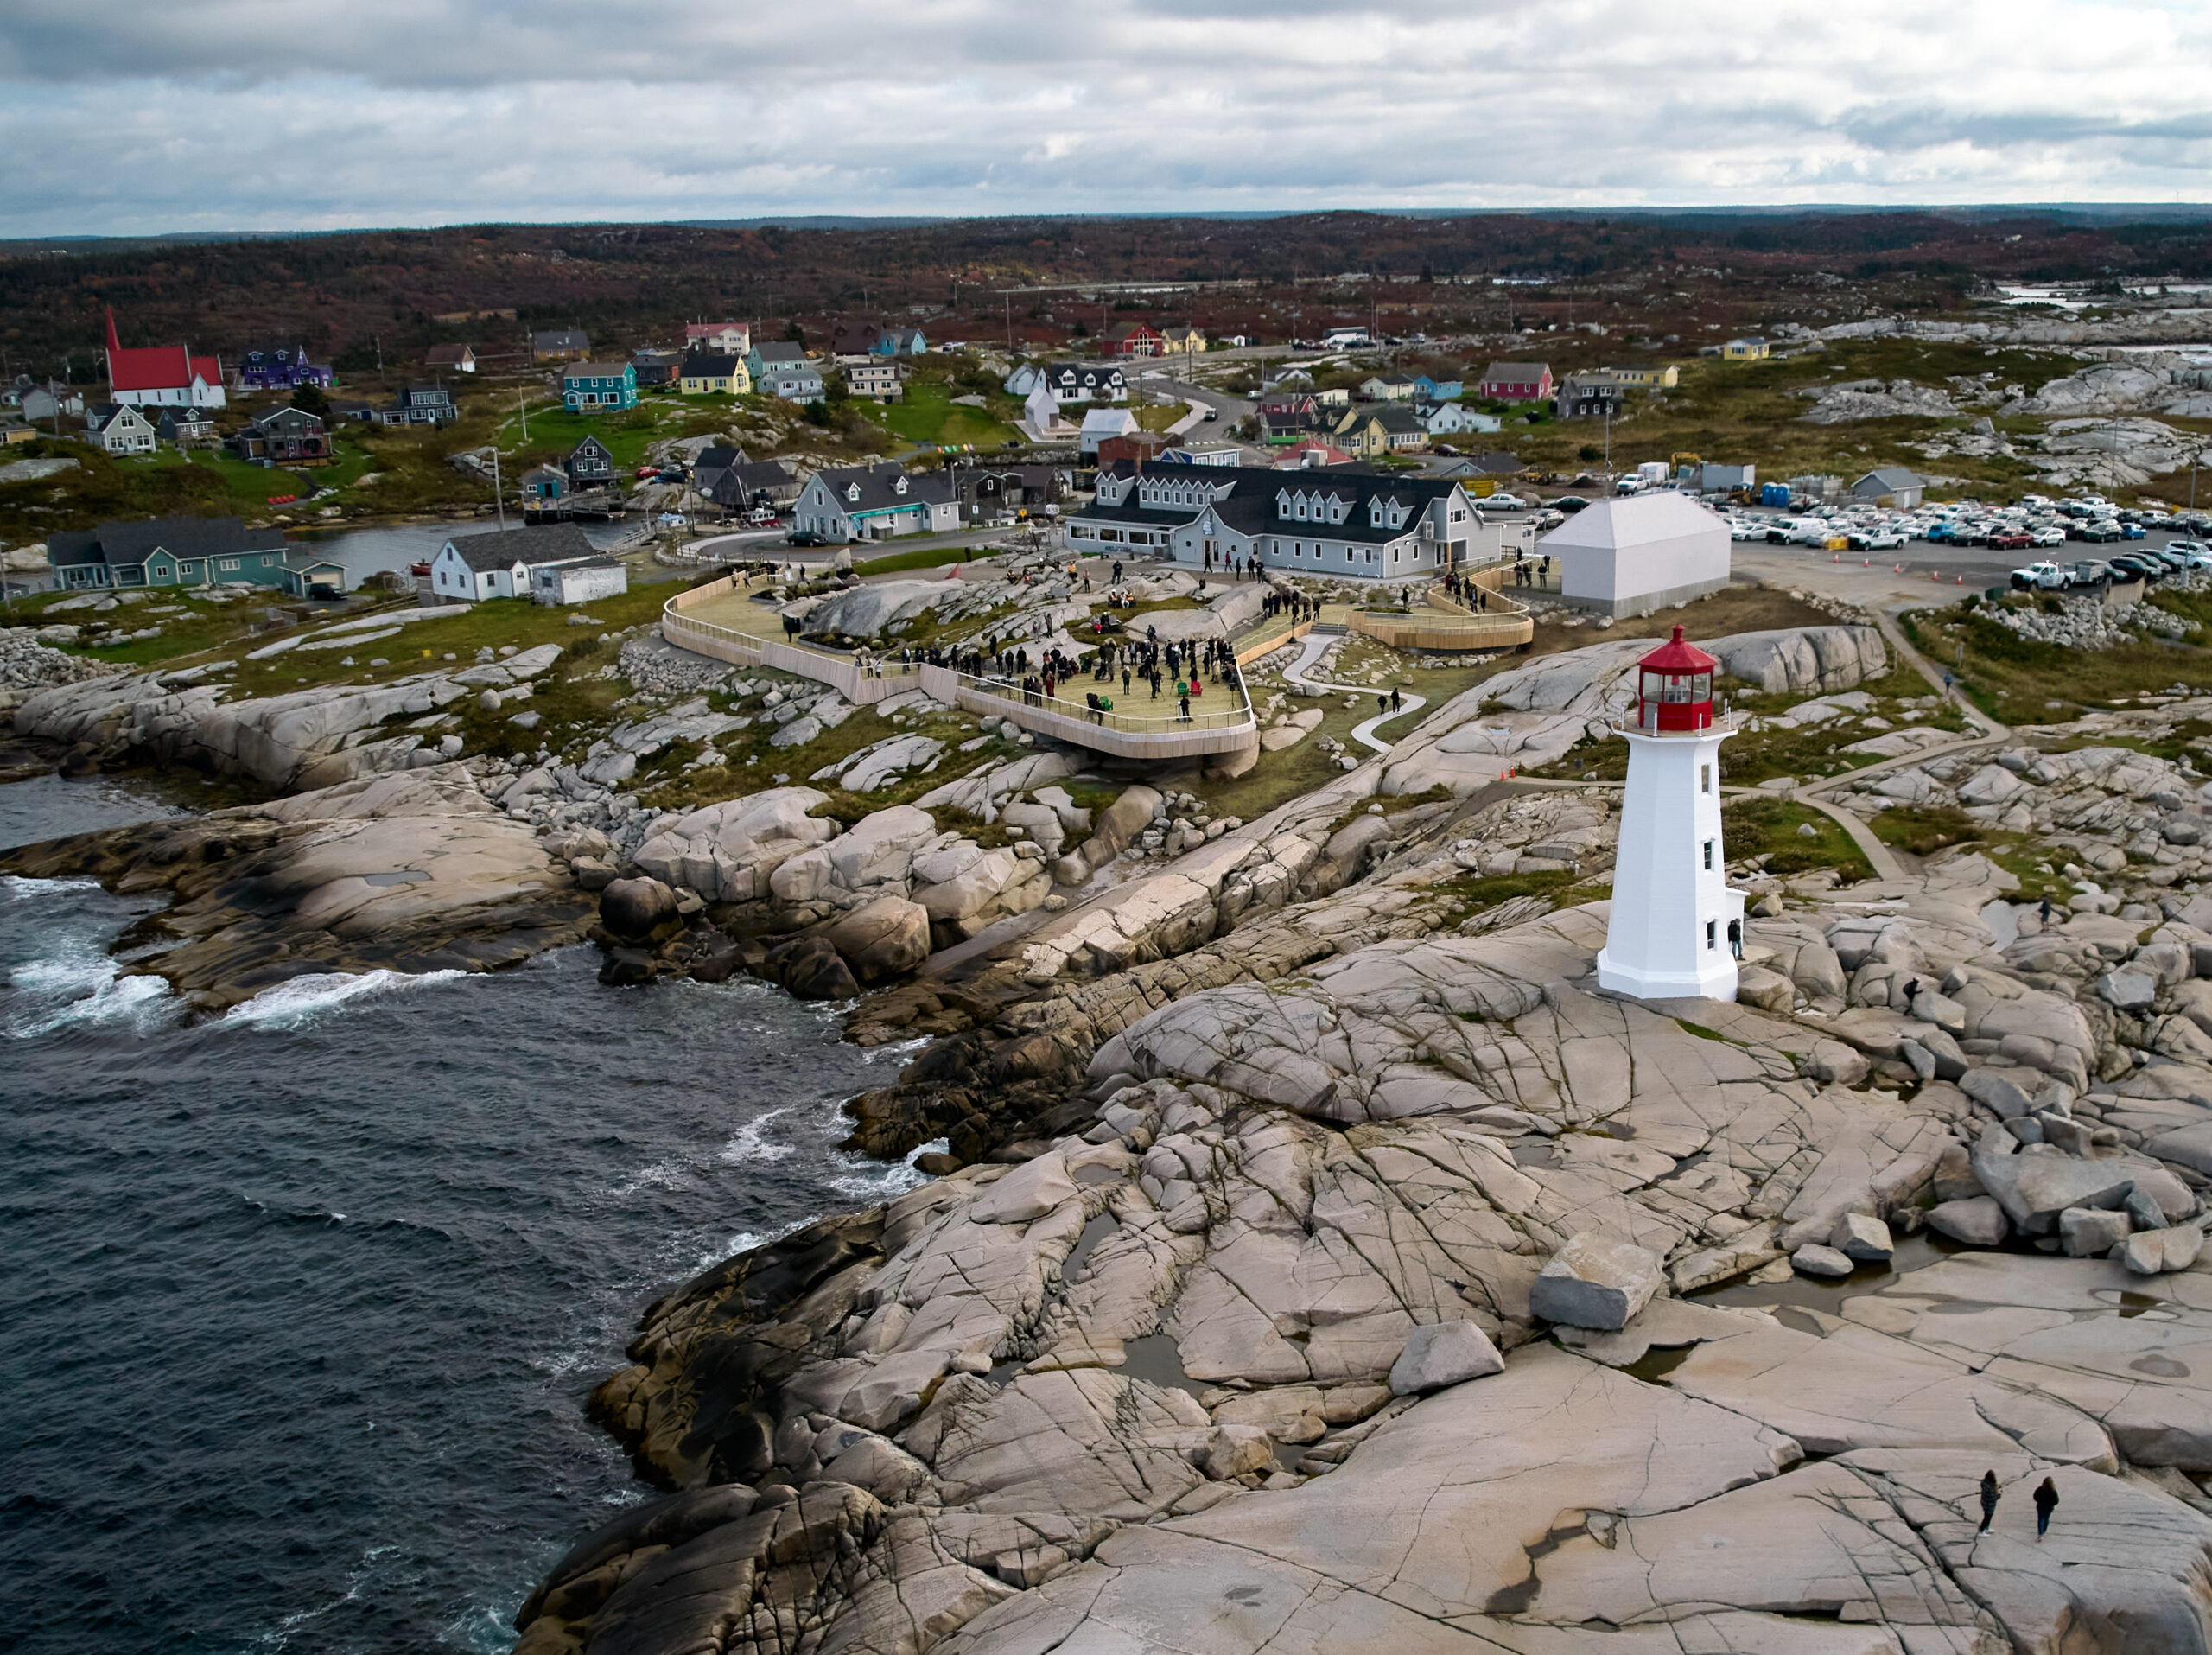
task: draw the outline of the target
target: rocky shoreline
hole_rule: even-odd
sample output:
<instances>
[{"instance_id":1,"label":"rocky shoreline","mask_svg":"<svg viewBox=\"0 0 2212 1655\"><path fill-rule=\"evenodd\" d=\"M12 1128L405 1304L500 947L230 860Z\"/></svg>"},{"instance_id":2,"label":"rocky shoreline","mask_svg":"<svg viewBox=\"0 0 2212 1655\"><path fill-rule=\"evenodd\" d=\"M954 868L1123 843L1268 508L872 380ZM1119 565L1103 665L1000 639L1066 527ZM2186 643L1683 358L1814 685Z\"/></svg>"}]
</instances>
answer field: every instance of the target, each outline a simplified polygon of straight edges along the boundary
<instances>
[{"instance_id":1,"label":"rocky shoreline","mask_svg":"<svg viewBox=\"0 0 2212 1655\"><path fill-rule=\"evenodd\" d=\"M308 970L493 968L589 935L615 983L748 971L851 1005L847 1036L869 1045L927 1038L893 1083L852 1101L854 1147L916 1162L935 1181L739 1255L658 1300L590 1410L663 1496L620 1516L555 1565L516 1621L525 1655L1312 1649L1879 1652L2212 1648L2212 1268L2199 1251L2212 1168L2212 894L2202 779L2186 752L2212 703L2183 699L1974 746L1933 729L1885 731L1896 754L1849 784L1866 803L1947 811L1993 836L2027 836L2073 885L2047 919L2017 893L2017 849L1941 850L1881 881L1736 869L1756 900L1738 1003L1625 1002L1595 987L1618 799L1606 786L1501 782L1498 761L1556 759L1617 710L1632 641L1520 664L1432 711L1392 749L1246 823L1160 779L1087 785L1072 754L983 750L905 804L853 812L851 780L936 763L906 735L732 800L658 813L622 793L622 758L664 740L714 743L736 718L836 719L833 700L747 684L743 714L690 700L738 675L626 646L621 670L658 686L594 754L537 766L458 758L393 725L469 695L504 701L549 668L522 653L383 688L232 703L143 675L52 684L22 702L18 731L239 773L287 792L272 802L12 852L7 869L175 893L137 961L211 1008ZM1842 626L1717 640L1735 678L1825 719L1889 660L1872 629ZM2063 1503L2049 1542L2023 1531L2027 1489L2052 1477ZM2005 1491L1995 1527L1978 1536L1974 1490L1987 1470Z\"/></svg>"}]
</instances>

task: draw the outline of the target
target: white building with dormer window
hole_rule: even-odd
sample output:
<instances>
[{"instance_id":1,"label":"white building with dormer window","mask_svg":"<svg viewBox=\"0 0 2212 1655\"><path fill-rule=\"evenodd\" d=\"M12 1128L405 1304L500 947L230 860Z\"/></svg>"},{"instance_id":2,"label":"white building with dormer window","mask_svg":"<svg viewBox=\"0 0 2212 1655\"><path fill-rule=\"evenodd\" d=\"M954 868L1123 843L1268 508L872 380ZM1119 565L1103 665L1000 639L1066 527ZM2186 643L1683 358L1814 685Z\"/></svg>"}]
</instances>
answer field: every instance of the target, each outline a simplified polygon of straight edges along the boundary
<instances>
[{"instance_id":1,"label":"white building with dormer window","mask_svg":"<svg viewBox=\"0 0 2212 1655\"><path fill-rule=\"evenodd\" d=\"M833 543L888 538L895 535L956 530L959 525L958 500L952 480L943 473L908 474L896 462L886 461L873 466L825 469L807 481L793 509L793 532L815 535Z\"/></svg>"},{"instance_id":2,"label":"white building with dormer window","mask_svg":"<svg viewBox=\"0 0 2212 1655\"><path fill-rule=\"evenodd\" d=\"M1517 525L1484 524L1457 481L1334 468L1290 474L1271 468L1119 462L1101 470L1096 500L1068 518L1069 542L1077 551L1103 556L1138 555L1203 569L1242 563L1255 557L1264 567L1334 578L1355 578L1388 583L1434 577L1447 569L1477 567L1524 554L1531 538Z\"/></svg>"}]
</instances>

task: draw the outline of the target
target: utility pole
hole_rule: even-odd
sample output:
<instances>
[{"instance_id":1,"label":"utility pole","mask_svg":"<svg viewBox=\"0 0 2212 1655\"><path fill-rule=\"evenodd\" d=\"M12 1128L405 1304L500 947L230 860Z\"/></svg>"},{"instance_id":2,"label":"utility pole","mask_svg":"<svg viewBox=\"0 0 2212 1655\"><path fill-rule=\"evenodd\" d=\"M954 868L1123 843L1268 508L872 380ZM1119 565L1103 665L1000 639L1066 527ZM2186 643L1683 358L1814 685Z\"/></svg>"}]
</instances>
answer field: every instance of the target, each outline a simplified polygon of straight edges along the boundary
<instances>
[{"instance_id":1,"label":"utility pole","mask_svg":"<svg viewBox=\"0 0 2212 1655\"><path fill-rule=\"evenodd\" d=\"M503 533L506 527L504 514L504 493L499 465L499 454L495 433L493 446L494 475L495 505L499 529Z\"/></svg>"},{"instance_id":2,"label":"utility pole","mask_svg":"<svg viewBox=\"0 0 2212 1655\"><path fill-rule=\"evenodd\" d=\"M520 417L522 442L526 446L528 442L526 398L524 391L518 387L518 405Z\"/></svg>"},{"instance_id":3,"label":"utility pole","mask_svg":"<svg viewBox=\"0 0 2212 1655\"><path fill-rule=\"evenodd\" d=\"M1006 318L1007 348L1009 357L1013 355L1014 343L1011 324L1011 293L1009 290L1004 296L1006 307Z\"/></svg>"}]
</instances>

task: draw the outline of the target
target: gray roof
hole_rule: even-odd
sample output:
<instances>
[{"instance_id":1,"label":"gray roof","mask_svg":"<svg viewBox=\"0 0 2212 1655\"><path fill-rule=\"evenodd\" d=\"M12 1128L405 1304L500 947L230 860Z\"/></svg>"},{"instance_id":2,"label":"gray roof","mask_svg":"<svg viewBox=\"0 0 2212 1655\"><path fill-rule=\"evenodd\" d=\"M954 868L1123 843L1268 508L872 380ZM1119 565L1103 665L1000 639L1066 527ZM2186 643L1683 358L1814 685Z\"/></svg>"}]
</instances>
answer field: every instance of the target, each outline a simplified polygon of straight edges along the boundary
<instances>
[{"instance_id":1,"label":"gray roof","mask_svg":"<svg viewBox=\"0 0 2212 1655\"><path fill-rule=\"evenodd\" d=\"M1249 467L1193 468L1184 462L1147 461L1138 469L1139 477L1166 477L1182 484L1198 481L1217 492L1212 507L1225 524L1245 534L1318 537L1336 541L1383 544L1415 534L1421 513L1459 487L1456 481L1343 467L1304 470ZM1134 491L1126 505L1084 506L1073 514L1081 520L1176 527L1196 519L1201 508L1143 506ZM1317 494L1344 501L1343 521L1319 523L1277 518L1277 495L1283 493ZM1370 524L1367 506L1378 497L1404 507L1403 521L1396 527ZM1128 475L1126 468L1116 466L1101 474Z\"/></svg>"},{"instance_id":2,"label":"gray roof","mask_svg":"<svg viewBox=\"0 0 2212 1655\"><path fill-rule=\"evenodd\" d=\"M815 475L848 513L894 509L912 506L949 503L956 497L950 479L943 472L908 474L896 461L885 461L873 466L824 469ZM906 485L905 493L899 493L896 486L902 478ZM858 498L849 496L848 490L857 486Z\"/></svg>"},{"instance_id":3,"label":"gray roof","mask_svg":"<svg viewBox=\"0 0 2212 1655\"><path fill-rule=\"evenodd\" d=\"M538 350L588 350L590 346L589 335L581 329L555 329L533 333L531 336L533 348Z\"/></svg>"},{"instance_id":4,"label":"gray roof","mask_svg":"<svg viewBox=\"0 0 2212 1655\"><path fill-rule=\"evenodd\" d=\"M744 359L733 353L715 353L695 352L685 355L682 364L683 372L688 377L727 378L732 376Z\"/></svg>"},{"instance_id":5,"label":"gray roof","mask_svg":"<svg viewBox=\"0 0 2212 1655\"><path fill-rule=\"evenodd\" d=\"M763 366L807 366L804 347L798 344L787 341L761 343L754 347Z\"/></svg>"},{"instance_id":6,"label":"gray roof","mask_svg":"<svg viewBox=\"0 0 2212 1655\"><path fill-rule=\"evenodd\" d=\"M626 361L581 361L565 366L562 372L564 379L590 377L621 379L625 374L634 371L632 364Z\"/></svg>"},{"instance_id":7,"label":"gray roof","mask_svg":"<svg viewBox=\"0 0 2212 1655\"><path fill-rule=\"evenodd\" d=\"M179 517L133 523L105 523L90 532L66 532L49 539L49 558L57 567L105 563L112 567L142 566L155 551L164 551L181 560L238 555L242 552L284 550L289 544L277 529L246 530L242 519Z\"/></svg>"},{"instance_id":8,"label":"gray roof","mask_svg":"<svg viewBox=\"0 0 2212 1655\"><path fill-rule=\"evenodd\" d=\"M1924 479L1905 468L1891 467L1877 468L1862 476L1853 486L1855 490L1871 482L1879 484L1881 492L1888 493L1901 488L1925 487Z\"/></svg>"},{"instance_id":9,"label":"gray roof","mask_svg":"<svg viewBox=\"0 0 2212 1655\"><path fill-rule=\"evenodd\" d=\"M474 573L508 569L519 563L526 566L593 557L598 554L581 528L571 522L457 536L448 543Z\"/></svg>"},{"instance_id":10,"label":"gray roof","mask_svg":"<svg viewBox=\"0 0 2212 1655\"><path fill-rule=\"evenodd\" d=\"M1485 370L1482 377L1484 381L1503 379L1511 383L1538 382L1549 372L1548 364L1521 362L1493 362Z\"/></svg>"}]
</instances>

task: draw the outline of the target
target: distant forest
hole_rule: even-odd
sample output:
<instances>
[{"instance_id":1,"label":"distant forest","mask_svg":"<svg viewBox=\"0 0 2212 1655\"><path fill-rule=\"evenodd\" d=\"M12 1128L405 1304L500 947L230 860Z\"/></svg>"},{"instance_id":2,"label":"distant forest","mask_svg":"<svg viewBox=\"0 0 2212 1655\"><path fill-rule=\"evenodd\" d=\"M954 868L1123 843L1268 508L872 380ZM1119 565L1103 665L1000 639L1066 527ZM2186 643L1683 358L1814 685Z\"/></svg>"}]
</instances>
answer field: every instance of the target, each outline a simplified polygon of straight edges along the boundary
<instances>
[{"instance_id":1,"label":"distant forest","mask_svg":"<svg viewBox=\"0 0 2212 1655\"><path fill-rule=\"evenodd\" d=\"M1385 296L1403 310L1411 289L1430 296L1414 312L1482 329L1506 320L1491 277L1540 278L1558 290L1531 290L1509 307L1517 320L1573 300L1578 283L1596 300L1687 269L1729 280L1744 315L1777 315L1771 296L1808 280L1903 284L1889 302L1923 309L1957 303L1990 279L2105 282L2212 278L2212 222L2023 210L2017 217L1936 213L1417 217L1344 212L1268 219L973 220L893 226L493 226L207 241L103 241L0 244L0 347L7 370L97 379L103 308L113 307L125 345L181 341L231 360L250 345L294 340L345 369L410 360L432 343L468 341L487 355L518 351L533 325L594 328L609 352L671 334L683 318L749 320L807 336L842 319L925 318L934 336L1045 343L1094 332L1144 296L1021 292L1106 283L1233 283L1159 302L1217 332L1245 328L1280 339L1289 311Z\"/></svg>"}]
</instances>

